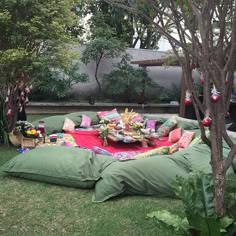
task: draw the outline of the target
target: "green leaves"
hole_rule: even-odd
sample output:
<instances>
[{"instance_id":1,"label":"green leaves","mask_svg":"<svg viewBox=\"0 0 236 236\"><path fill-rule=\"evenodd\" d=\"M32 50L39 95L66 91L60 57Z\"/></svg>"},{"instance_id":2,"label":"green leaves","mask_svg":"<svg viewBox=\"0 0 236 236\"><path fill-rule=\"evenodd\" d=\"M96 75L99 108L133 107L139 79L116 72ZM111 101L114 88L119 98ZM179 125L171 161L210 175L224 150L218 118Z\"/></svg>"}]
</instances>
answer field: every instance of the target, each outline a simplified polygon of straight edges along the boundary
<instances>
[{"instance_id":1,"label":"green leaves","mask_svg":"<svg viewBox=\"0 0 236 236\"><path fill-rule=\"evenodd\" d=\"M110 73L104 75L103 82L104 90L108 96L115 96L117 99L122 98L125 102L133 100L136 101L138 100L138 96L143 92L145 87L154 87L156 84L148 77L147 72L143 69L137 69L131 66L128 62L130 60L129 56L125 55L124 55L119 63L115 66L118 68L114 70Z\"/></svg>"},{"instance_id":2,"label":"green leaves","mask_svg":"<svg viewBox=\"0 0 236 236\"><path fill-rule=\"evenodd\" d=\"M102 58L111 58L118 57L125 49L125 45L121 42L114 38L110 38L109 40L102 38L96 38L88 43L86 46L85 50L83 51L81 61L86 64L93 60L97 62Z\"/></svg>"},{"instance_id":3,"label":"green leaves","mask_svg":"<svg viewBox=\"0 0 236 236\"><path fill-rule=\"evenodd\" d=\"M172 214L169 212L165 210L161 210L163 211L157 211L147 214L147 217L153 219L159 223L166 225L169 229L175 233L175 235L183 235L187 234L189 227L190 227L186 217L182 219L177 215Z\"/></svg>"},{"instance_id":4,"label":"green leaves","mask_svg":"<svg viewBox=\"0 0 236 236\"><path fill-rule=\"evenodd\" d=\"M187 231L193 235L203 236L208 235L221 236L223 235L228 236L232 236L236 231L235 217L231 214L227 215L222 218L218 218L216 214L215 215L213 200L214 199L213 192L213 186L212 175L199 172L191 175L188 178L178 177L173 187L176 194L183 202L185 210L186 218L181 218L177 216L165 211L161 211L155 212L148 214L148 218L155 218L157 222L162 224L178 233L186 233Z\"/></svg>"},{"instance_id":5,"label":"green leaves","mask_svg":"<svg viewBox=\"0 0 236 236\"><path fill-rule=\"evenodd\" d=\"M177 179L173 187L176 194L185 204L186 209L188 213L192 214L193 213L197 213L203 216L205 216L210 217L215 216L213 200L214 199L213 194L213 185L212 178L210 174L207 175L202 172L191 175L186 179L182 177L177 177Z\"/></svg>"},{"instance_id":6,"label":"green leaves","mask_svg":"<svg viewBox=\"0 0 236 236\"><path fill-rule=\"evenodd\" d=\"M5 105L5 111L11 108L12 116L7 117L7 129L11 130L14 126L16 121L15 117L19 108L16 95L12 96L16 90L20 79L24 81L26 85L33 84L36 80L40 78L40 82L45 82L48 78L52 78L47 88L52 89L61 96L68 92L72 85L81 80L78 72L78 68L73 68L74 60L79 58L65 51L70 51L67 45L77 42L77 35L72 35L70 29L76 25L78 18L72 10L75 2L72 0L43 1L43 0L34 1L30 0L23 0L19 1L13 0L0 1L0 91L0 95L3 102L6 98L7 90L10 89L11 98L11 102ZM56 71L61 73L64 80L60 80L55 88L57 76L53 76L43 77L49 74L52 68ZM82 81L87 80L83 74Z\"/></svg>"}]
</instances>

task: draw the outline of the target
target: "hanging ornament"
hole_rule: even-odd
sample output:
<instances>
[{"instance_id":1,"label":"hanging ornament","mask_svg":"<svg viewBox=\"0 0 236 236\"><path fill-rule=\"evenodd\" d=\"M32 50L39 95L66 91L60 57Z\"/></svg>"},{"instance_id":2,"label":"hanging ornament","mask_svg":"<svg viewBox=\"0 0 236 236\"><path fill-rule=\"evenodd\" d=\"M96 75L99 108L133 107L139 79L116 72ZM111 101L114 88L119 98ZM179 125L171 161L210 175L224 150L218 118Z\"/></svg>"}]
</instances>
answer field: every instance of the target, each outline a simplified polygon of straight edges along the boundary
<instances>
[{"instance_id":1,"label":"hanging ornament","mask_svg":"<svg viewBox=\"0 0 236 236\"><path fill-rule=\"evenodd\" d=\"M10 89L8 88L7 94L9 97L10 93Z\"/></svg>"},{"instance_id":2,"label":"hanging ornament","mask_svg":"<svg viewBox=\"0 0 236 236\"><path fill-rule=\"evenodd\" d=\"M29 101L28 96L25 98L24 104L28 104Z\"/></svg>"},{"instance_id":3,"label":"hanging ornament","mask_svg":"<svg viewBox=\"0 0 236 236\"><path fill-rule=\"evenodd\" d=\"M230 113L228 111L225 116L226 119L230 117Z\"/></svg>"},{"instance_id":4,"label":"hanging ornament","mask_svg":"<svg viewBox=\"0 0 236 236\"><path fill-rule=\"evenodd\" d=\"M31 85L29 87L31 93L33 89L33 86Z\"/></svg>"},{"instance_id":5,"label":"hanging ornament","mask_svg":"<svg viewBox=\"0 0 236 236\"><path fill-rule=\"evenodd\" d=\"M212 121L212 119L211 118L207 116L208 117L205 117L202 121L203 126L208 127L211 125Z\"/></svg>"},{"instance_id":6,"label":"hanging ornament","mask_svg":"<svg viewBox=\"0 0 236 236\"><path fill-rule=\"evenodd\" d=\"M5 104L7 104L9 101L9 97L7 96L5 100Z\"/></svg>"},{"instance_id":7,"label":"hanging ornament","mask_svg":"<svg viewBox=\"0 0 236 236\"><path fill-rule=\"evenodd\" d=\"M12 112L11 108L10 110L9 108L6 114L7 116L11 116Z\"/></svg>"},{"instance_id":8,"label":"hanging ornament","mask_svg":"<svg viewBox=\"0 0 236 236\"><path fill-rule=\"evenodd\" d=\"M19 112L22 112L23 108L21 104L19 106Z\"/></svg>"},{"instance_id":9,"label":"hanging ornament","mask_svg":"<svg viewBox=\"0 0 236 236\"><path fill-rule=\"evenodd\" d=\"M191 95L191 94L188 89L186 92L184 103L186 106L187 104L187 106L192 104Z\"/></svg>"},{"instance_id":10,"label":"hanging ornament","mask_svg":"<svg viewBox=\"0 0 236 236\"><path fill-rule=\"evenodd\" d=\"M211 91L212 96L211 94L211 100L212 102L216 102L219 101L220 97L220 92L218 92L215 86L216 85L213 85L213 89Z\"/></svg>"},{"instance_id":11,"label":"hanging ornament","mask_svg":"<svg viewBox=\"0 0 236 236\"><path fill-rule=\"evenodd\" d=\"M26 86L25 91L28 95L30 93L30 89L31 88L27 87Z\"/></svg>"},{"instance_id":12,"label":"hanging ornament","mask_svg":"<svg viewBox=\"0 0 236 236\"><path fill-rule=\"evenodd\" d=\"M25 97L21 97L21 102L25 102Z\"/></svg>"},{"instance_id":13,"label":"hanging ornament","mask_svg":"<svg viewBox=\"0 0 236 236\"><path fill-rule=\"evenodd\" d=\"M204 82L204 78L202 74L201 74L200 78L200 82L203 86Z\"/></svg>"},{"instance_id":14,"label":"hanging ornament","mask_svg":"<svg viewBox=\"0 0 236 236\"><path fill-rule=\"evenodd\" d=\"M24 95L26 94L22 91L20 95L22 97L26 96Z\"/></svg>"}]
</instances>

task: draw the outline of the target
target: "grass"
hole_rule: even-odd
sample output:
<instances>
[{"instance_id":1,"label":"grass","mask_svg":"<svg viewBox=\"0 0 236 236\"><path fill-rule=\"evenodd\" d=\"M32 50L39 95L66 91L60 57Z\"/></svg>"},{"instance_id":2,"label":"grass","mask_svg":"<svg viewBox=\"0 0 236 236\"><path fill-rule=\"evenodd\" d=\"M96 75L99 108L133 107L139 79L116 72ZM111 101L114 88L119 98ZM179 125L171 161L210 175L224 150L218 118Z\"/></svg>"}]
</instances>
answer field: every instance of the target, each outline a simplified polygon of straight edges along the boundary
<instances>
[{"instance_id":1,"label":"grass","mask_svg":"<svg viewBox=\"0 0 236 236\"><path fill-rule=\"evenodd\" d=\"M173 233L165 231L157 227L153 221L146 219L146 214L156 210L165 209L183 215L183 206L181 201L177 200L153 197L133 196L117 198L98 204L92 203L91 199L94 190L85 190L66 187L31 181L12 177L0 176L0 236L16 236L20 235L27 236L42 236L46 235L53 236L114 236L124 236L122 235L136 236L140 235L145 236L168 236L173 235ZM14 156L17 155L16 148L12 147L8 148L0 147L0 166ZM41 117L30 116L28 120L32 121Z\"/></svg>"}]
</instances>

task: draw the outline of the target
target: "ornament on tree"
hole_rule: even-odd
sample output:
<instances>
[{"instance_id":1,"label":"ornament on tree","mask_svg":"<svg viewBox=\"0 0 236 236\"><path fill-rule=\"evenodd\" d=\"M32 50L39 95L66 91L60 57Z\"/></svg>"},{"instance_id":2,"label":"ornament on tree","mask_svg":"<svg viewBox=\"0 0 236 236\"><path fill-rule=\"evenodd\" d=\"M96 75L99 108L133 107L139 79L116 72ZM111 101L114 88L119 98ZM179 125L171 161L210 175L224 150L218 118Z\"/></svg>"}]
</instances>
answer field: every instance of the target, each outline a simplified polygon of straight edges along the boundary
<instances>
[{"instance_id":1,"label":"ornament on tree","mask_svg":"<svg viewBox=\"0 0 236 236\"><path fill-rule=\"evenodd\" d=\"M201 74L200 78L200 82L203 86L204 82L204 78L202 74Z\"/></svg>"},{"instance_id":2,"label":"ornament on tree","mask_svg":"<svg viewBox=\"0 0 236 236\"><path fill-rule=\"evenodd\" d=\"M10 110L9 108L6 114L6 116L11 116L12 112L11 108Z\"/></svg>"},{"instance_id":3,"label":"ornament on tree","mask_svg":"<svg viewBox=\"0 0 236 236\"><path fill-rule=\"evenodd\" d=\"M187 105L187 106L192 104L191 94L187 89L185 97L184 104Z\"/></svg>"},{"instance_id":4,"label":"ornament on tree","mask_svg":"<svg viewBox=\"0 0 236 236\"><path fill-rule=\"evenodd\" d=\"M212 119L208 116L206 116L202 121L202 125L206 127L209 127L211 124L212 123Z\"/></svg>"},{"instance_id":5,"label":"ornament on tree","mask_svg":"<svg viewBox=\"0 0 236 236\"><path fill-rule=\"evenodd\" d=\"M230 113L228 111L225 116L226 119L230 117Z\"/></svg>"},{"instance_id":6,"label":"ornament on tree","mask_svg":"<svg viewBox=\"0 0 236 236\"><path fill-rule=\"evenodd\" d=\"M220 97L220 92L218 92L215 86L216 85L213 85L213 89L211 91L212 96L211 94L211 100L212 102L216 102L219 101Z\"/></svg>"},{"instance_id":7,"label":"ornament on tree","mask_svg":"<svg viewBox=\"0 0 236 236\"><path fill-rule=\"evenodd\" d=\"M25 102L25 97L23 95L21 98L21 102L25 103L23 102Z\"/></svg>"},{"instance_id":8,"label":"ornament on tree","mask_svg":"<svg viewBox=\"0 0 236 236\"><path fill-rule=\"evenodd\" d=\"M24 103L24 104L28 104L29 102L28 96L27 98L26 96Z\"/></svg>"},{"instance_id":9,"label":"ornament on tree","mask_svg":"<svg viewBox=\"0 0 236 236\"><path fill-rule=\"evenodd\" d=\"M5 104L7 104L9 101L9 97L7 96L5 100Z\"/></svg>"},{"instance_id":10,"label":"ornament on tree","mask_svg":"<svg viewBox=\"0 0 236 236\"><path fill-rule=\"evenodd\" d=\"M20 94L21 97L24 97L25 95L26 94L22 91Z\"/></svg>"},{"instance_id":11,"label":"ornament on tree","mask_svg":"<svg viewBox=\"0 0 236 236\"><path fill-rule=\"evenodd\" d=\"M33 88L33 86L31 84L29 87L30 92L32 92Z\"/></svg>"},{"instance_id":12,"label":"ornament on tree","mask_svg":"<svg viewBox=\"0 0 236 236\"><path fill-rule=\"evenodd\" d=\"M30 93L30 89L31 88L27 87L26 86L25 91L28 95Z\"/></svg>"},{"instance_id":13,"label":"ornament on tree","mask_svg":"<svg viewBox=\"0 0 236 236\"><path fill-rule=\"evenodd\" d=\"M10 89L8 87L7 95L10 96Z\"/></svg>"},{"instance_id":14,"label":"ornament on tree","mask_svg":"<svg viewBox=\"0 0 236 236\"><path fill-rule=\"evenodd\" d=\"M23 108L21 104L19 106L19 112L22 112Z\"/></svg>"}]
</instances>

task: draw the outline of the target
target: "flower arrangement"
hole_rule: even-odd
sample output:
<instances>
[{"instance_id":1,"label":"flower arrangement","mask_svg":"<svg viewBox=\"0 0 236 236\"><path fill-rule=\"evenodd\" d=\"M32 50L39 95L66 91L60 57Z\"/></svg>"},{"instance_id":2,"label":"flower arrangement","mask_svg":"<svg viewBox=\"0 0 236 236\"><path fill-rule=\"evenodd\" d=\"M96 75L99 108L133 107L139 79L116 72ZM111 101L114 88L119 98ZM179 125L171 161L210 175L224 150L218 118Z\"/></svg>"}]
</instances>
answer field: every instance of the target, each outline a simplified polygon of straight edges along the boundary
<instances>
[{"instance_id":1,"label":"flower arrangement","mask_svg":"<svg viewBox=\"0 0 236 236\"><path fill-rule=\"evenodd\" d=\"M109 120L108 120L104 119L106 120L102 120L99 122L103 125L101 125L99 131L100 135L103 139L103 146L107 146L108 144L107 137L109 133L109 129L108 124L109 124Z\"/></svg>"},{"instance_id":2,"label":"flower arrangement","mask_svg":"<svg viewBox=\"0 0 236 236\"><path fill-rule=\"evenodd\" d=\"M121 117L123 122L125 123L123 124L129 124L131 123L133 118L135 117L137 113L132 110L129 112L127 107L124 112L125 113L121 113Z\"/></svg>"},{"instance_id":3,"label":"flower arrangement","mask_svg":"<svg viewBox=\"0 0 236 236\"><path fill-rule=\"evenodd\" d=\"M131 125L132 129L138 132L140 132L140 131L143 127L143 123L139 122L135 122L131 123Z\"/></svg>"},{"instance_id":4,"label":"flower arrangement","mask_svg":"<svg viewBox=\"0 0 236 236\"><path fill-rule=\"evenodd\" d=\"M16 124L14 131L20 132L23 136L28 137L33 137L35 138L39 136L39 134L35 128L35 126L29 122L27 121L17 121Z\"/></svg>"}]
</instances>

